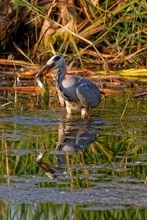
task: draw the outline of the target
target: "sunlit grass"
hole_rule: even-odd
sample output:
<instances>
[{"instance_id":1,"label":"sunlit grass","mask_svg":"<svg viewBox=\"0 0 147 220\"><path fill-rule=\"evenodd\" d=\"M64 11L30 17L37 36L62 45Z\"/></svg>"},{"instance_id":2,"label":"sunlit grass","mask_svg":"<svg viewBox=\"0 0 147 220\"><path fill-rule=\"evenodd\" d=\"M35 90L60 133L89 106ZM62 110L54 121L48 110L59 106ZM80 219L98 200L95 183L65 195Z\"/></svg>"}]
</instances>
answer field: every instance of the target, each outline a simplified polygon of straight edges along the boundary
<instances>
[{"instance_id":1,"label":"sunlit grass","mask_svg":"<svg viewBox=\"0 0 147 220\"><path fill-rule=\"evenodd\" d=\"M44 3L40 5L35 3L34 1L18 1L12 0L13 4L15 4L17 13L15 19L21 18L21 14L22 6L25 10L25 14L29 13L29 20L24 24L28 26L28 32L31 26L32 29L32 37L28 35L28 39L24 39L27 46L27 52L17 44L15 44L20 53L32 62L32 60L46 60L55 53L68 57L77 57L83 67L88 67L92 60L99 65L108 64L113 65L117 68L120 64L124 68L132 68L140 66L146 66L146 32L147 28L146 24L147 18L147 7L145 1L127 1L122 3L118 1L95 1L87 0L85 1L81 0L77 2L73 1L70 6L68 2L63 5L52 2L47 5ZM81 62L85 59L88 59L88 64ZM3 41L3 45L7 45L7 41ZM24 23L22 18L22 24L20 21L20 26ZM5 36L6 32L3 33Z\"/></svg>"}]
</instances>

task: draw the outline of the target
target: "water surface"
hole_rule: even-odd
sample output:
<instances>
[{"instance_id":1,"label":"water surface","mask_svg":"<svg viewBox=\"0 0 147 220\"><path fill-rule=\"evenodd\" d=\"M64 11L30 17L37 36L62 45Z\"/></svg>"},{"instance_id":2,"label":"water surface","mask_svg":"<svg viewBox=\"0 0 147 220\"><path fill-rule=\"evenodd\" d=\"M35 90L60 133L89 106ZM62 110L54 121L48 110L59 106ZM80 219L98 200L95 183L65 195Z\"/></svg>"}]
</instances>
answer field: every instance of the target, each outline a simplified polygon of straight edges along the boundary
<instances>
[{"instance_id":1,"label":"water surface","mask_svg":"<svg viewBox=\"0 0 147 220\"><path fill-rule=\"evenodd\" d=\"M1 108L0 123L0 166L1 170L0 175L0 215L1 219L63 219L131 219L147 219L147 136L147 127L146 102L139 102L130 98L122 122L120 118L125 106L127 98L126 96L115 95L106 98L97 109L92 111L90 120L81 119L79 114L75 114L72 118L67 118L65 110L58 106L46 110L35 107L34 100L25 100L21 99L21 105L18 98L18 105L11 104Z\"/></svg>"}]
</instances>

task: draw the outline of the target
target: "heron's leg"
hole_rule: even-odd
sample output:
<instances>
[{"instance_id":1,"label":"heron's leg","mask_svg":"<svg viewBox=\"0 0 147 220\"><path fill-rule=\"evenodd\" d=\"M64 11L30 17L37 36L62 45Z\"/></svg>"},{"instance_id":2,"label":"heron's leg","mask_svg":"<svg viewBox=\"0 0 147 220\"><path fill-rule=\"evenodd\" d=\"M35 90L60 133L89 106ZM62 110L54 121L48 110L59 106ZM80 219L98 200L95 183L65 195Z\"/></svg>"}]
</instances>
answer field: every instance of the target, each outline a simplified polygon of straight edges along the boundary
<instances>
[{"instance_id":1,"label":"heron's leg","mask_svg":"<svg viewBox=\"0 0 147 220\"><path fill-rule=\"evenodd\" d=\"M82 118L86 118L86 116L89 120L90 117L88 113L88 109L86 108L82 108L81 111L81 116Z\"/></svg>"},{"instance_id":2,"label":"heron's leg","mask_svg":"<svg viewBox=\"0 0 147 220\"><path fill-rule=\"evenodd\" d=\"M66 104L66 108L68 115L71 115L73 111L72 110L71 106L67 104L69 103L66 103Z\"/></svg>"}]
</instances>

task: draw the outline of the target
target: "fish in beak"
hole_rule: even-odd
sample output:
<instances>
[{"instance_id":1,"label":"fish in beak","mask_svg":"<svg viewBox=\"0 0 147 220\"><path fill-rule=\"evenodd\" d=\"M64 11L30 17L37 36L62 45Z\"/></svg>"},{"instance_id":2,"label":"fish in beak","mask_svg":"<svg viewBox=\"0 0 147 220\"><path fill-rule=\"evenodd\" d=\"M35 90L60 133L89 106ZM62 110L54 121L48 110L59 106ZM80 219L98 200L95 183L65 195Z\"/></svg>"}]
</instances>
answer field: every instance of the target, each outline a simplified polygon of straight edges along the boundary
<instances>
[{"instance_id":1,"label":"fish in beak","mask_svg":"<svg viewBox=\"0 0 147 220\"><path fill-rule=\"evenodd\" d=\"M50 72L54 69L55 65L54 67L54 62L49 62L50 60L46 63L46 65L41 69L42 70L35 75L36 82L37 82L39 87L44 90L45 90L45 88L42 82L41 83L41 78L47 74L48 73Z\"/></svg>"},{"instance_id":2,"label":"fish in beak","mask_svg":"<svg viewBox=\"0 0 147 220\"><path fill-rule=\"evenodd\" d=\"M41 71L37 73L35 77L37 78L38 77L42 78L40 77L44 76L51 71L52 71L53 68L54 70L54 63L49 64L47 63L41 70Z\"/></svg>"}]
</instances>

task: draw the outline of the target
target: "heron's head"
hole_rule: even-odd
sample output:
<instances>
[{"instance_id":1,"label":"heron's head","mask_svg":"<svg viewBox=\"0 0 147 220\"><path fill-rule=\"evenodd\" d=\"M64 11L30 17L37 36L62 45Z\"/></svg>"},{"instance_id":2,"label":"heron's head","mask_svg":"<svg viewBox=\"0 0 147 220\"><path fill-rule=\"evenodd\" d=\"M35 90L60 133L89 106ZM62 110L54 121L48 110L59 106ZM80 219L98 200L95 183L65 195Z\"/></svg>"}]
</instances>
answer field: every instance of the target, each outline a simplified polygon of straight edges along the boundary
<instances>
[{"instance_id":1,"label":"heron's head","mask_svg":"<svg viewBox=\"0 0 147 220\"><path fill-rule=\"evenodd\" d=\"M63 73L66 74L66 65L64 59L61 57L56 55L54 56L48 60L46 64L41 70L41 71L36 74L35 79L36 77L36 82L38 83L39 87L43 89L44 90L45 88L42 82L41 83L41 78L47 74L48 73L55 69L60 68L58 69L62 68L62 72L61 70L63 77L64 77Z\"/></svg>"},{"instance_id":2,"label":"heron's head","mask_svg":"<svg viewBox=\"0 0 147 220\"><path fill-rule=\"evenodd\" d=\"M64 66L65 66L65 62L63 58L57 55L54 56L48 60L45 66L43 67L41 71L36 74L36 78L44 76L48 73L55 69L60 68Z\"/></svg>"}]
</instances>

